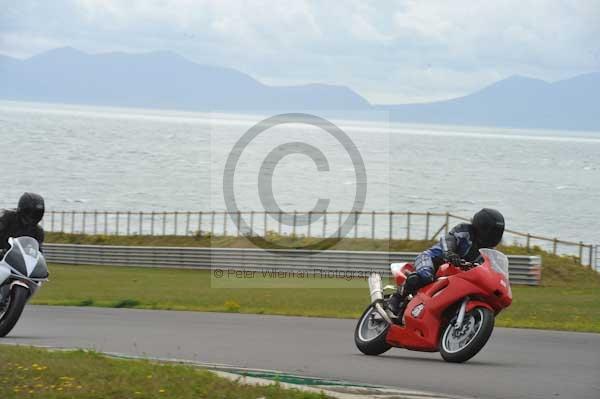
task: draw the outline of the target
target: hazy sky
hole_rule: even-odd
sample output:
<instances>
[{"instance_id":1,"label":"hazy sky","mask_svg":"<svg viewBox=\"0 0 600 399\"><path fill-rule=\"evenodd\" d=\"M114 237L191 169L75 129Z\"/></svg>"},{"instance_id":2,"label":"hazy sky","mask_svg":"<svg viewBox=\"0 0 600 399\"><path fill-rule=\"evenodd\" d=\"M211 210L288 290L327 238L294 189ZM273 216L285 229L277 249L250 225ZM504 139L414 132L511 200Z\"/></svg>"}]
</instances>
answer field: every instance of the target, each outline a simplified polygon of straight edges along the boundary
<instances>
[{"instance_id":1,"label":"hazy sky","mask_svg":"<svg viewBox=\"0 0 600 399\"><path fill-rule=\"evenodd\" d=\"M318 82L348 85L373 103L406 102L446 98L470 92L494 81L515 74L554 80L600 69L600 0L507 0L503 1L443 0L370 1L364 0L314 1L139 0L0 0L0 53L23 58L52 48L68 45L88 52L173 50L196 62L234 67L272 85Z\"/></svg>"}]
</instances>

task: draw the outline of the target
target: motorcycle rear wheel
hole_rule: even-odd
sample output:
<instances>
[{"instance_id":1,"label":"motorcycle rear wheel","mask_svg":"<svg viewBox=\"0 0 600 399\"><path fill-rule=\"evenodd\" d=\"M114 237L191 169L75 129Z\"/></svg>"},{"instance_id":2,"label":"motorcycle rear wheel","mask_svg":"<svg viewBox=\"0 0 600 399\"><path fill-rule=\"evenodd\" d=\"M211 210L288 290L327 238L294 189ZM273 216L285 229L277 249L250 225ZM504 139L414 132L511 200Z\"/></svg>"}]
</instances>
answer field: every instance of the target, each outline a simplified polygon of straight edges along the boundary
<instances>
[{"instance_id":1,"label":"motorcycle rear wheel","mask_svg":"<svg viewBox=\"0 0 600 399\"><path fill-rule=\"evenodd\" d=\"M358 349L364 354L374 356L379 355L389 350L392 346L387 343L386 338L389 328L389 324L381 317L372 305L369 305L360 318L355 329L355 343Z\"/></svg>"},{"instance_id":2,"label":"motorcycle rear wheel","mask_svg":"<svg viewBox=\"0 0 600 399\"><path fill-rule=\"evenodd\" d=\"M440 353L443 359L448 362L461 363L467 361L478 353L486 344L493 330L495 320L493 312L486 308L482 307L477 307L465 315L462 327L457 330L453 322L448 323L442 331L440 342Z\"/></svg>"},{"instance_id":3,"label":"motorcycle rear wheel","mask_svg":"<svg viewBox=\"0 0 600 399\"><path fill-rule=\"evenodd\" d=\"M27 301L29 297L29 290L23 286L15 285L10 293L9 302L5 311L0 320L0 337L4 337L13 329L20 317Z\"/></svg>"}]
</instances>

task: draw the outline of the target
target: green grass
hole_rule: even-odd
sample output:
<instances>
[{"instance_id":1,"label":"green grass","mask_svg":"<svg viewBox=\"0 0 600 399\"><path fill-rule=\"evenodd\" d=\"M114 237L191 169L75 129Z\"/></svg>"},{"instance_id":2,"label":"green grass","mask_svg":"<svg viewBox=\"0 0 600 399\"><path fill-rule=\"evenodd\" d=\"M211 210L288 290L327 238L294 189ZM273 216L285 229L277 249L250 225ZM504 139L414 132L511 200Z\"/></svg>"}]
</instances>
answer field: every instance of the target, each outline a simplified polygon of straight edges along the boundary
<instances>
[{"instance_id":1,"label":"green grass","mask_svg":"<svg viewBox=\"0 0 600 399\"><path fill-rule=\"evenodd\" d=\"M147 398L158 399L174 398L179 399L221 398L250 399L262 398L283 399L311 399L324 398L324 395L281 388L278 384L263 386L244 385L228 380L208 371L188 366L165 364L141 360L126 360L110 358L93 352L75 351L50 351L32 348L0 345L0 398L5 399L19 398L72 399L82 398L93 399Z\"/></svg>"},{"instance_id":2,"label":"green grass","mask_svg":"<svg viewBox=\"0 0 600 399\"><path fill-rule=\"evenodd\" d=\"M51 280L32 301L37 304L116 307L250 313L323 317L357 318L369 301L366 281L317 278L291 279L287 278L213 279L209 271L137 268L130 267L77 266L51 265ZM600 274L580 265L575 257L550 255L538 248L529 249L515 246L506 246L499 249L508 254L536 254L543 258L542 284L538 287L513 286L514 300L512 306L501 314L497 320L498 326L600 332ZM92 236L48 233L48 241L53 242L116 245L252 247L251 243L243 237L119 236ZM339 250L420 251L431 245L430 241L350 239L345 238L331 248ZM277 245L293 248L299 248L319 242L319 238L294 237L271 234L269 240ZM320 242L326 248L331 242Z\"/></svg>"},{"instance_id":3,"label":"green grass","mask_svg":"<svg viewBox=\"0 0 600 399\"><path fill-rule=\"evenodd\" d=\"M304 316L337 317L355 317L368 302L366 282L362 281L347 282L343 280L307 279L258 279L250 281L246 284L239 282L236 288L214 288L217 282L211 280L211 271L182 269L155 269L127 267L50 265L51 281L39 290L31 302L36 304L115 307L133 307L137 308L250 313ZM269 286L273 288L241 288L245 286ZM312 288L320 285L331 288Z\"/></svg>"}]
</instances>

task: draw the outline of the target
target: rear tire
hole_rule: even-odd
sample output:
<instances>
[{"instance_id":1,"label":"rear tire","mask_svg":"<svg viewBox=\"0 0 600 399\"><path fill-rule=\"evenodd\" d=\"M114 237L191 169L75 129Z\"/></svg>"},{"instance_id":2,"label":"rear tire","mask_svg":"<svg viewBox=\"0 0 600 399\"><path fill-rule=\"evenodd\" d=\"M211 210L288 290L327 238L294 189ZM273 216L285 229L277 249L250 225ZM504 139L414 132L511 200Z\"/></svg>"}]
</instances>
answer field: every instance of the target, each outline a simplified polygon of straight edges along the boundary
<instances>
[{"instance_id":1,"label":"rear tire","mask_svg":"<svg viewBox=\"0 0 600 399\"><path fill-rule=\"evenodd\" d=\"M379 355L389 350L392 346L386 342L386 338L389 328L389 324L381 318L373 306L371 304L363 313L358 321L355 331L354 337L357 348L364 354L374 356Z\"/></svg>"},{"instance_id":2,"label":"rear tire","mask_svg":"<svg viewBox=\"0 0 600 399\"><path fill-rule=\"evenodd\" d=\"M11 291L8 307L0 319L0 337L4 337L13 329L20 317L27 301L29 297L29 290L23 286L15 285Z\"/></svg>"},{"instance_id":3,"label":"rear tire","mask_svg":"<svg viewBox=\"0 0 600 399\"><path fill-rule=\"evenodd\" d=\"M461 363L466 361L473 357L484 347L492 333L495 321L494 314L491 310L483 307L477 307L467 314L466 313L461 331L456 331L453 323L451 322L446 325L442 331L440 342L440 352L443 359L448 362ZM469 337L469 333L474 334Z\"/></svg>"}]
</instances>

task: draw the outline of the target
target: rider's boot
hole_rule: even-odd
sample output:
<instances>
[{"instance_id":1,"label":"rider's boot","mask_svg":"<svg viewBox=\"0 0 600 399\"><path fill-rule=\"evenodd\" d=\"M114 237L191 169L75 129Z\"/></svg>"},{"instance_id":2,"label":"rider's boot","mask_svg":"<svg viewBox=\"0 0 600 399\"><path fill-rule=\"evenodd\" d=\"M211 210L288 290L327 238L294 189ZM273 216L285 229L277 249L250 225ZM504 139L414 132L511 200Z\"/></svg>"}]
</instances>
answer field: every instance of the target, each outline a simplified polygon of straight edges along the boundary
<instances>
[{"instance_id":1,"label":"rider's boot","mask_svg":"<svg viewBox=\"0 0 600 399\"><path fill-rule=\"evenodd\" d=\"M391 296L388 302L388 308L397 318L401 318L407 303L407 299L410 295L414 295L422 285L420 277L415 273L411 273L407 278L405 284L401 287L399 287L395 293Z\"/></svg>"},{"instance_id":2,"label":"rider's boot","mask_svg":"<svg viewBox=\"0 0 600 399\"><path fill-rule=\"evenodd\" d=\"M401 295L401 288L398 288L396 292L392 294L388 302L388 309L393 313L397 315L401 302L403 299Z\"/></svg>"}]
</instances>

